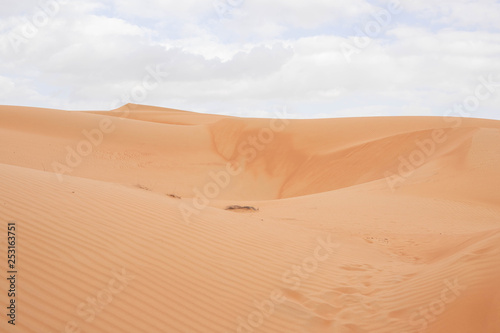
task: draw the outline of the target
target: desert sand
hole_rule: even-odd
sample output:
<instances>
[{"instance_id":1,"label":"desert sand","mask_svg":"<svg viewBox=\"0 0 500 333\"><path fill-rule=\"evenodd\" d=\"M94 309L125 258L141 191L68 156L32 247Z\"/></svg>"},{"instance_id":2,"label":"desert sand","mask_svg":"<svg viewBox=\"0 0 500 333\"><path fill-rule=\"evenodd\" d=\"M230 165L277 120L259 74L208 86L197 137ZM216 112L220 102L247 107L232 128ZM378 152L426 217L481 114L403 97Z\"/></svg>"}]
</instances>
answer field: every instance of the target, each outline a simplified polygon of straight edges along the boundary
<instances>
[{"instance_id":1,"label":"desert sand","mask_svg":"<svg viewBox=\"0 0 500 333\"><path fill-rule=\"evenodd\" d=\"M0 106L0 230L1 308L0 332L167 332L386 333L472 333L500 333L500 121L434 117L381 117L304 120L235 118L130 104L110 112L78 112L11 106ZM17 261L15 326L8 323L7 224L16 222Z\"/></svg>"}]
</instances>

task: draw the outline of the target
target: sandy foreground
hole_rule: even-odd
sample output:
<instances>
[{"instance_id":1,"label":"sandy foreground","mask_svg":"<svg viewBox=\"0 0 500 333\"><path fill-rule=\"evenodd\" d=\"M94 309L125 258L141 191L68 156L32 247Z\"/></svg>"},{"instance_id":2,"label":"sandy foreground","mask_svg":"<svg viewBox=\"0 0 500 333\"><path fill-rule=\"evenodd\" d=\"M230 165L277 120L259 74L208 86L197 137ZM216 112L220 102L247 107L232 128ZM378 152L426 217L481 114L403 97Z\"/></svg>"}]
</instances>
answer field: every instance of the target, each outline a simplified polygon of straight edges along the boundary
<instances>
[{"instance_id":1,"label":"sandy foreground","mask_svg":"<svg viewBox=\"0 0 500 333\"><path fill-rule=\"evenodd\" d=\"M354 118L311 120L266 119L244 119L129 104L112 112L72 112L0 105L0 232L1 308L0 332L183 332L376 333L389 332L500 333L500 121L433 117ZM15 225L15 278L10 280L8 261L8 229ZM8 295L14 284L15 296Z\"/></svg>"}]
</instances>

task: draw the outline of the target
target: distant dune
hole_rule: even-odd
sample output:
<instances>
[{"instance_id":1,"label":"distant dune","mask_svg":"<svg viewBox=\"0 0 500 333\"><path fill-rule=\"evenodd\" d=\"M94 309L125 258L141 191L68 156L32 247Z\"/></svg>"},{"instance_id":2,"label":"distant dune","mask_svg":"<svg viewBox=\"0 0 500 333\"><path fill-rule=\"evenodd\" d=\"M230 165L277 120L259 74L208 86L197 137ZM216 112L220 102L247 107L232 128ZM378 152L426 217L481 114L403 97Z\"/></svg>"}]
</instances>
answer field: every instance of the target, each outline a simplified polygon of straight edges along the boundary
<instances>
[{"instance_id":1,"label":"distant dune","mask_svg":"<svg viewBox=\"0 0 500 333\"><path fill-rule=\"evenodd\" d=\"M0 303L3 309L0 332L114 332L367 333L500 333L500 121L434 117L384 117L305 120L237 118L131 104L109 112L78 112L0 105L0 220L2 224L0 247L2 274L7 277L7 223L14 220L17 228L17 263L16 326L7 323L9 280L1 278Z\"/></svg>"}]
</instances>

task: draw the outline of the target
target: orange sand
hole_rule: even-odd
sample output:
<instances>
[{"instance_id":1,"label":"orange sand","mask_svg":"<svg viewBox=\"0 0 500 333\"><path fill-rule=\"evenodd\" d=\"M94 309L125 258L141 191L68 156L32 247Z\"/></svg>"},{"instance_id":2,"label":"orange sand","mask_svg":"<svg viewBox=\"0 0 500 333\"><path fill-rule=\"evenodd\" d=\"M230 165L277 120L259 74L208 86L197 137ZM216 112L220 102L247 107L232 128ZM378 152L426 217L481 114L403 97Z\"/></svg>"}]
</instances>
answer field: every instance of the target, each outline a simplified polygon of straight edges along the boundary
<instances>
[{"instance_id":1,"label":"orange sand","mask_svg":"<svg viewBox=\"0 0 500 333\"><path fill-rule=\"evenodd\" d=\"M177 332L378 333L386 332L409 333L499 333L500 325L500 121L431 117L352 118L320 120L247 119L202 114L130 104L112 112L76 112L8 106L0 106L0 271L7 277L7 221L16 221L17 253L16 326L7 323L9 282L3 276L0 284L1 332ZM234 204L242 208L226 210Z\"/></svg>"}]
</instances>

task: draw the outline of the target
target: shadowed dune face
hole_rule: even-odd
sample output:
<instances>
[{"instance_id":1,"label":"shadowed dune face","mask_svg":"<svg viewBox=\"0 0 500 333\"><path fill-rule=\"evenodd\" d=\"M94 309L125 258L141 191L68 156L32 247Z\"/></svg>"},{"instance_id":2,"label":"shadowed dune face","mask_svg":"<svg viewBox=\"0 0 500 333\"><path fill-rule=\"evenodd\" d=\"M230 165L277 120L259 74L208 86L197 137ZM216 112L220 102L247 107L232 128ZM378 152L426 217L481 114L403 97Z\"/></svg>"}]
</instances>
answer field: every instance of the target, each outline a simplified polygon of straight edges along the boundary
<instances>
[{"instance_id":1,"label":"shadowed dune face","mask_svg":"<svg viewBox=\"0 0 500 333\"><path fill-rule=\"evenodd\" d=\"M371 127L365 124L363 135L357 135L359 129L351 125L352 134L345 130L342 123L351 119L330 121L330 132L317 134L313 137L316 127L313 121L303 121L307 124L298 129L296 125L297 121L287 121L280 130L273 130L273 123L269 120L248 121L235 119L226 119L210 125L211 134L216 152L226 161L246 162L242 178L247 177L252 178L245 187L253 188L252 181L257 181L259 187L264 191L252 197L244 196L240 193L230 193L234 197L249 200L288 198L324 192L385 179L391 189L399 188L410 178L416 182L419 174L427 174L441 171L457 173L471 171L472 167L465 162L470 154L475 154L477 148L485 151L484 147L494 146L500 130L497 122L489 122L490 128L484 129L473 127L449 127L442 119L423 119L422 124L415 124L413 131L401 133L394 124L386 130L385 136L377 135L380 128L389 127L378 119L363 119L359 121L372 122ZM498 156L480 156L485 163L478 162L482 168L494 169L498 163ZM335 140L330 138L337 129L344 136ZM471 147L473 141L480 141L484 144L483 148ZM303 143L309 140L314 144L306 148ZM375 136L371 140L366 138L367 132ZM404 119L399 119L402 125L407 125ZM270 193L275 193L272 198L266 197ZM492 200L500 198L496 194ZM432 120L431 124L426 122Z\"/></svg>"},{"instance_id":2,"label":"shadowed dune face","mask_svg":"<svg viewBox=\"0 0 500 333\"><path fill-rule=\"evenodd\" d=\"M383 333L500 332L500 288L498 284L500 252L500 121L472 119L417 117L325 119L321 120L247 119L203 114L131 104L110 112L79 112L0 106L0 222L17 221L19 244L18 322L14 330L5 320L0 321L0 332L200 332ZM1 238L0 255L7 257L5 237ZM6 308L8 300L4 292L0 304ZM0 288L7 291L9 282L4 278ZM0 269L7 271L4 259Z\"/></svg>"}]
</instances>

